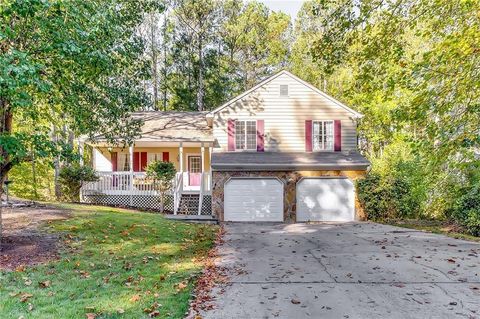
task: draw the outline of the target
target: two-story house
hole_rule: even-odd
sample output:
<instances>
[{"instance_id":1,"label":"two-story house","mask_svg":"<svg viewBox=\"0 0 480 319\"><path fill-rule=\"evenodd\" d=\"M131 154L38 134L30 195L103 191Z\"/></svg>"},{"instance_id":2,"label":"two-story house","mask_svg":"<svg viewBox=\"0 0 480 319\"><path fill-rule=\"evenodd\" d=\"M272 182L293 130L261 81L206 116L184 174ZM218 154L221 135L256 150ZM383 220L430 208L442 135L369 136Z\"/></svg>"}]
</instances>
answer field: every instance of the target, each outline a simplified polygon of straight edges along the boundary
<instances>
[{"instance_id":1,"label":"two-story house","mask_svg":"<svg viewBox=\"0 0 480 319\"><path fill-rule=\"evenodd\" d=\"M140 138L131 146L124 148L113 147L102 141L101 137L94 143L83 141L93 147L93 164L100 176L99 182L85 184L82 190L82 200L87 202L148 208L155 208L158 204L158 197L150 182L145 178L144 168L152 160L172 161L178 171L166 206L174 214L211 214L221 221L347 221L363 218L356 202L354 180L364 175L370 163L357 150L356 122L362 115L285 70L262 81L254 87L210 112L149 112L132 114L144 121Z\"/></svg>"}]
</instances>

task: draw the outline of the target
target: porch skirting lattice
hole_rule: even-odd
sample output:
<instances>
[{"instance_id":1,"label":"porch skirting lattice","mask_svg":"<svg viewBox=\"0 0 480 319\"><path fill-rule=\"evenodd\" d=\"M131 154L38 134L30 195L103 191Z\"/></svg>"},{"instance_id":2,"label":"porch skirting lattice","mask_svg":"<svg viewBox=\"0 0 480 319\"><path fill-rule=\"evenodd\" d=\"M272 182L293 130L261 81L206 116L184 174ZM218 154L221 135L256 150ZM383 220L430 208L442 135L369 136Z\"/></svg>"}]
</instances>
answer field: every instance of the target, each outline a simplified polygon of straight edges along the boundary
<instances>
[{"instance_id":1,"label":"porch skirting lattice","mask_svg":"<svg viewBox=\"0 0 480 319\"><path fill-rule=\"evenodd\" d=\"M93 204L111 206L116 206L129 207L153 210L160 210L160 204L158 196L154 195L117 195L95 194L83 194L82 201L86 203ZM211 195L204 195L201 215L211 215ZM168 213L173 213L174 207L174 199L173 195L166 195L165 206L165 211Z\"/></svg>"}]
</instances>

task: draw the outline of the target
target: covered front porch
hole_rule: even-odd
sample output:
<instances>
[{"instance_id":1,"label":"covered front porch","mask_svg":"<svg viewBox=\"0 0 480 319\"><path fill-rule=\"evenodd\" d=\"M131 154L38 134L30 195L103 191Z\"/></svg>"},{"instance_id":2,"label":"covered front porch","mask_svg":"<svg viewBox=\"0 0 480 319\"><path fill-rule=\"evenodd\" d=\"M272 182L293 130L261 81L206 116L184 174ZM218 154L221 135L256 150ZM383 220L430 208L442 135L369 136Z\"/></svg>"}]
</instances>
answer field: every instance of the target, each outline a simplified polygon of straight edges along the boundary
<instances>
[{"instance_id":1,"label":"covered front porch","mask_svg":"<svg viewBox=\"0 0 480 319\"><path fill-rule=\"evenodd\" d=\"M177 142L139 141L133 145L124 147L110 146L102 143L90 144L92 148L92 164L99 177L99 181L86 183L81 190L81 201L104 204L117 205L154 209L159 208L159 194L154 188L153 181L147 178L145 171L146 166L153 161L165 161L173 163L177 171L172 184L172 188L166 195L166 211L175 214L181 213L188 214L210 214L211 204L211 179L210 162L212 150L212 144L207 142Z\"/></svg>"}]
</instances>

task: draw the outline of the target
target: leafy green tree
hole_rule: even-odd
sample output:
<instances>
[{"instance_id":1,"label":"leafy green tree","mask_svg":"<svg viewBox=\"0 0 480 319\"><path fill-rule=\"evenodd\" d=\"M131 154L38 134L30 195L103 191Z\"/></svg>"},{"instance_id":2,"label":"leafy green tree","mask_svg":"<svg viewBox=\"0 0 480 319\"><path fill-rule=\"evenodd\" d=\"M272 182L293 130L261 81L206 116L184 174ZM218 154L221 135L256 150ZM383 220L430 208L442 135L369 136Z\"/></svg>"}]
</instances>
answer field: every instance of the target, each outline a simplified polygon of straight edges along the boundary
<instances>
[{"instance_id":1,"label":"leafy green tree","mask_svg":"<svg viewBox=\"0 0 480 319\"><path fill-rule=\"evenodd\" d=\"M136 110L147 102L141 82L146 75L144 62L142 61L143 43L136 33L136 29L142 18L145 10L156 8L155 2L123 0L91 0L87 1L73 0L62 1L56 0L6 0L1 2L0 15L0 183L4 181L9 171L20 163L42 158L58 158L62 160L73 157L72 144L62 139L51 139L52 126L65 125L75 136L84 135L94 138L97 133L104 133L109 140L119 136L126 142L131 141L140 123L129 118L129 112ZM21 129L21 123L29 123L32 133Z\"/></svg>"},{"instance_id":2,"label":"leafy green tree","mask_svg":"<svg viewBox=\"0 0 480 319\"><path fill-rule=\"evenodd\" d=\"M479 23L476 9L480 4L478 0L460 1L367 0L361 2L348 0L334 1L314 0L306 3L301 11L296 29L296 39L292 53L292 68L324 89L321 78L325 77L327 91L366 115L359 123L359 138L361 149L373 163L373 169L386 182L398 178L412 187L410 202L419 203L423 216L444 216L453 206L460 193L462 183L472 183L468 177L478 162L480 116L479 107L480 93L478 47ZM400 164L387 153L401 153L404 149L408 155ZM395 175L399 166L410 174ZM311 41L306 44L304 38L311 35ZM408 176L416 176L414 183ZM302 60L306 67L302 73Z\"/></svg>"},{"instance_id":3,"label":"leafy green tree","mask_svg":"<svg viewBox=\"0 0 480 319\"><path fill-rule=\"evenodd\" d=\"M146 174L148 178L152 179L155 189L159 192L160 196L160 209L163 214L164 211L166 198L166 194L172 189L173 185L173 180L176 174L176 170L172 162L152 161L146 168Z\"/></svg>"}]
</instances>

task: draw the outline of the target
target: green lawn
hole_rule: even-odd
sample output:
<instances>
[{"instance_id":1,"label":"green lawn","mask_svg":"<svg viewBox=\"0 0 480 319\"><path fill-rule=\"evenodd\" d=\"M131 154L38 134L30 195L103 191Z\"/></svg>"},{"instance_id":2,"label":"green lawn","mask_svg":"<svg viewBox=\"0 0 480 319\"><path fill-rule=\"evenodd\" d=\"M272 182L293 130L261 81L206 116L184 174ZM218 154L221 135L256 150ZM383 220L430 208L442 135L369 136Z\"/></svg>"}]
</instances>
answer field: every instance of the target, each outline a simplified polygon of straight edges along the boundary
<instances>
[{"instance_id":1,"label":"green lawn","mask_svg":"<svg viewBox=\"0 0 480 319\"><path fill-rule=\"evenodd\" d=\"M480 242L480 237L473 236L461 231L463 230L456 225L455 225L446 221L438 220L410 220L412 219L400 220L392 219L380 222L382 223L405 228L409 228L414 229L440 234L446 235L453 238Z\"/></svg>"},{"instance_id":2,"label":"green lawn","mask_svg":"<svg viewBox=\"0 0 480 319\"><path fill-rule=\"evenodd\" d=\"M0 318L87 318L87 314L92 318L149 318L149 314L158 318L183 318L188 306L196 276L202 269L201 260L212 246L218 227L169 221L157 214L145 213L112 208L76 205L64 205L61 207L72 210L72 218L64 221L54 222L47 226L46 231L62 233L62 242L61 259L41 266L30 267L21 272L0 272Z\"/></svg>"}]
</instances>

